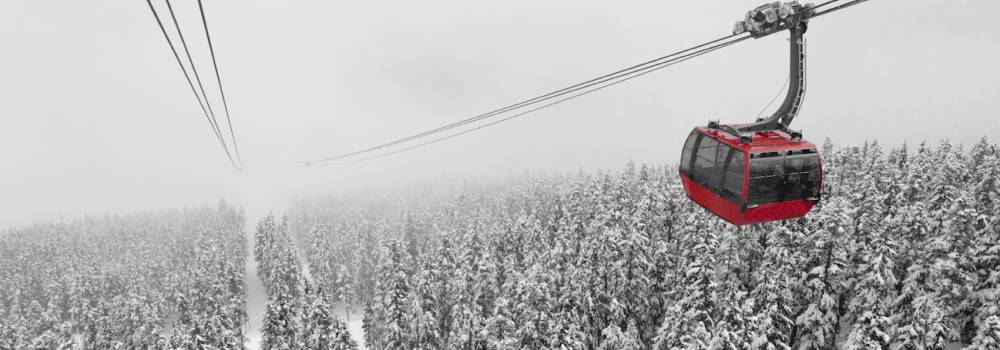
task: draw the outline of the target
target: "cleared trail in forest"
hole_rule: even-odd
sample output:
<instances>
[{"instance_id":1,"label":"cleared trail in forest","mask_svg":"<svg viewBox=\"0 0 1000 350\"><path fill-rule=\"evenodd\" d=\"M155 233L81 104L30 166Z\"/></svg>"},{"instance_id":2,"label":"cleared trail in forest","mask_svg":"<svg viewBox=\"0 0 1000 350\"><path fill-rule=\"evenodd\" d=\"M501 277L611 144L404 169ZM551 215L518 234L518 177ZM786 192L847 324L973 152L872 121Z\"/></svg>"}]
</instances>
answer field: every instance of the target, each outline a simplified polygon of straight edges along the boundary
<instances>
[{"instance_id":1,"label":"cleared trail in forest","mask_svg":"<svg viewBox=\"0 0 1000 350\"><path fill-rule=\"evenodd\" d=\"M262 213L252 213L245 212L246 217L248 218L245 226L245 232L247 239L247 256L245 265L247 289L246 310L248 318L245 347L248 349L259 349L261 338L260 330L262 323L267 299L266 290L257 273L257 263L254 252L256 223L266 215Z\"/></svg>"},{"instance_id":2,"label":"cleared trail in forest","mask_svg":"<svg viewBox=\"0 0 1000 350\"><path fill-rule=\"evenodd\" d=\"M257 261L254 253L255 237L257 225L270 211L244 209L246 218L245 232L247 240L247 253L245 268L247 288L246 309L248 318L245 348L255 350L260 348L261 336L260 330L263 323L265 308L267 300L267 293L266 289L257 273ZM365 349L362 324L362 315L352 312L349 319L343 304L337 303L334 308L334 315L343 320L347 321L348 329L352 337L359 346L359 349ZM313 277L309 269L308 258L304 252L304 247L300 246L298 238L294 239L296 255L302 275L311 283L313 283Z\"/></svg>"},{"instance_id":3,"label":"cleared trail in forest","mask_svg":"<svg viewBox=\"0 0 1000 350\"><path fill-rule=\"evenodd\" d=\"M364 342L363 323L363 315L353 312L349 314L346 305L340 302L333 304L333 310L334 316L346 322L351 337L357 344L359 349L367 349ZM306 254L305 240L297 236L302 233L294 232L290 232L293 238L292 240L295 246L296 254L302 274L311 284L315 284L309 265L308 254ZM350 310L358 310L357 306L350 306Z\"/></svg>"}]
</instances>

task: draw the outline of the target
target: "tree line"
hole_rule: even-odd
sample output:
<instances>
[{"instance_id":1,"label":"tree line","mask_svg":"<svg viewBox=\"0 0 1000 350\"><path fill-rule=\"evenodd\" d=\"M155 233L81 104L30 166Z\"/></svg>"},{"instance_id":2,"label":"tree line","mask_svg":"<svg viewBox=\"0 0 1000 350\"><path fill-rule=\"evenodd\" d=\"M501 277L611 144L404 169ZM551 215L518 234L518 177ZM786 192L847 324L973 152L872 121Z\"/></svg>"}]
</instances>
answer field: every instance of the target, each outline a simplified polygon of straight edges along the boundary
<instances>
[{"instance_id":1,"label":"tree line","mask_svg":"<svg viewBox=\"0 0 1000 350\"><path fill-rule=\"evenodd\" d=\"M77 220L65 223L50 223L12 230L0 234L0 349L222 349L243 348L247 316L244 307L246 296L244 263L246 256L246 242L243 232L243 213L223 203L216 209L205 207Z\"/></svg>"},{"instance_id":2,"label":"tree line","mask_svg":"<svg viewBox=\"0 0 1000 350\"><path fill-rule=\"evenodd\" d=\"M287 231L285 223L277 223L272 215L268 215L257 226L254 249L257 262L258 274L267 291L267 300L261 333L262 337L260 348L265 350L274 349L288 350L297 349L326 350L348 350L357 349L357 345L351 337L344 322L335 316L328 298L321 287L315 287L304 275L300 265L294 244Z\"/></svg>"},{"instance_id":3,"label":"tree line","mask_svg":"<svg viewBox=\"0 0 1000 350\"><path fill-rule=\"evenodd\" d=\"M885 150L877 143L835 148L828 140L822 147L825 176L821 203L804 219L736 228L712 216L686 198L674 166L627 166L621 171L515 177L499 181L422 185L391 191L318 196L297 201L289 213L289 229L305 246L312 277L330 299L363 306L365 344L372 349L836 349L939 349L959 345L968 349L997 349L1000 343L1000 203L1000 150L984 140L966 150L949 142Z\"/></svg>"}]
</instances>

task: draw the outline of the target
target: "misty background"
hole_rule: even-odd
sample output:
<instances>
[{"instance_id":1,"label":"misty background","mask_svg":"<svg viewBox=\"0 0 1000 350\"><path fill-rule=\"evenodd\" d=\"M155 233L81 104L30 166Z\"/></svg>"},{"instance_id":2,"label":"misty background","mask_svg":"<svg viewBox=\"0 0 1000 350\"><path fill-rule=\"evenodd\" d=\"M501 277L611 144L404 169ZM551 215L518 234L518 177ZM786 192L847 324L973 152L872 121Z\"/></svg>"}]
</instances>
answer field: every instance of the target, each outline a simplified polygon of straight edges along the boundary
<instances>
[{"instance_id":1,"label":"misty background","mask_svg":"<svg viewBox=\"0 0 1000 350\"><path fill-rule=\"evenodd\" d=\"M291 196L328 191L347 191L442 179L487 179L529 173L621 168L627 161L675 165L684 139L692 127L716 118L728 123L750 121L777 94L787 76L787 33L748 41L581 98L459 138L374 161L336 167L306 167L300 162L366 147L478 114L728 34L734 22L761 1L473 1L367 2L329 1L205 1L205 8L246 171L232 170L200 111L144 1L51 1L7 0L0 3L0 214L0 228L43 221L228 201L253 211L282 210ZM838 146L875 139L887 145L946 139L969 146L982 137L1000 135L1000 44L999 1L876 0L840 13L812 20L808 34L808 81L805 104L793 127L818 144L828 137ZM207 48L194 0L175 0L174 7L208 91L216 91Z\"/></svg>"}]
</instances>

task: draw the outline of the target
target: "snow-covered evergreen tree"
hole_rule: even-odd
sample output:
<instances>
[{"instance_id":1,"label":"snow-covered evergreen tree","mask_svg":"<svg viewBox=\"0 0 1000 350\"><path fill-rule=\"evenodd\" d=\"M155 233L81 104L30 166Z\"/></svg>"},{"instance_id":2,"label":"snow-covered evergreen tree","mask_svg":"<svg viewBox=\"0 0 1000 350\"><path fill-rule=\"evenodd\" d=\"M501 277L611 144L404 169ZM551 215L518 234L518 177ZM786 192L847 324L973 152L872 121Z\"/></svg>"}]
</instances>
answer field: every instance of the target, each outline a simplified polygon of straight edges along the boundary
<instances>
[{"instance_id":1,"label":"snow-covered evergreen tree","mask_svg":"<svg viewBox=\"0 0 1000 350\"><path fill-rule=\"evenodd\" d=\"M751 304L754 308L756 323L751 331L751 349L790 349L792 332L795 323L793 319L793 295L790 286L794 283L795 273L802 254L795 254L797 245L801 240L801 234L792 231L785 227L779 227L767 238L762 239L766 245L763 251L763 260L752 276L753 286L749 296Z\"/></svg>"},{"instance_id":2,"label":"snow-covered evergreen tree","mask_svg":"<svg viewBox=\"0 0 1000 350\"><path fill-rule=\"evenodd\" d=\"M600 350L639 350L644 348L639 336L638 331L634 323L629 323L628 328L624 331L616 325L610 325L602 331L602 339L600 344L597 349Z\"/></svg>"},{"instance_id":3,"label":"snow-covered evergreen tree","mask_svg":"<svg viewBox=\"0 0 1000 350\"><path fill-rule=\"evenodd\" d=\"M314 291L306 294L307 302L304 304L301 341L305 349L328 350L355 349L358 347L350 337L345 324L334 316L331 305L322 291Z\"/></svg>"},{"instance_id":4,"label":"snow-covered evergreen tree","mask_svg":"<svg viewBox=\"0 0 1000 350\"><path fill-rule=\"evenodd\" d=\"M792 341L796 350L832 349L840 328L841 293L845 274L846 254L843 242L845 231L850 219L848 208L850 204L842 198L832 198L816 214L816 225L813 231L806 237L807 241L804 245L808 250L808 259L802 262L803 271L799 282L799 307L795 320L797 333Z\"/></svg>"},{"instance_id":5,"label":"snow-covered evergreen tree","mask_svg":"<svg viewBox=\"0 0 1000 350\"><path fill-rule=\"evenodd\" d=\"M715 251L719 244L716 232L711 228L704 227L704 224L695 224L691 230L682 233L683 247L686 264L682 281L682 290L677 293L679 299L670 306L654 340L654 349L672 349L676 348L699 349L708 349L712 340L712 332L716 324L718 286L715 276Z\"/></svg>"},{"instance_id":6,"label":"snow-covered evergreen tree","mask_svg":"<svg viewBox=\"0 0 1000 350\"><path fill-rule=\"evenodd\" d=\"M261 349L266 350L277 350L300 349L300 336L299 332L301 328L295 306L290 304L288 299L280 296L276 296L267 301L261 331Z\"/></svg>"},{"instance_id":7,"label":"snow-covered evergreen tree","mask_svg":"<svg viewBox=\"0 0 1000 350\"><path fill-rule=\"evenodd\" d=\"M972 344L964 349L969 350L977 350L1000 349L1000 316L989 316L979 328L978 332L972 342Z\"/></svg>"}]
</instances>

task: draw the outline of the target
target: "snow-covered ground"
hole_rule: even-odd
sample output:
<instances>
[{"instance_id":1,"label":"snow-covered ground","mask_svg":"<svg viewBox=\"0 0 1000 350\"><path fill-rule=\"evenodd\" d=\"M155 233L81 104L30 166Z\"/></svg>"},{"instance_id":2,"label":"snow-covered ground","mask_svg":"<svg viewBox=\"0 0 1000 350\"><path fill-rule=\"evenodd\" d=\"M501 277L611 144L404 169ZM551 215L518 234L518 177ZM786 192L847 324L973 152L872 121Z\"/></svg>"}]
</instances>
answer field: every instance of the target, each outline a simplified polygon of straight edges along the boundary
<instances>
[{"instance_id":1,"label":"snow-covered ground","mask_svg":"<svg viewBox=\"0 0 1000 350\"><path fill-rule=\"evenodd\" d=\"M248 324L246 348L252 350L259 349L261 338L260 330L263 320L265 306L267 299L266 290L257 274L257 264L253 249L256 225L266 214L265 212L255 213L247 212L246 228L248 251L245 267L247 276L247 294L246 309L249 320ZM337 303L334 308L337 317L347 322L349 331L352 337L359 346L359 349L365 349L362 324L363 315L359 313L360 308L352 306L349 313L344 303ZM301 247L297 247L298 255L303 275L311 281L312 277L306 255L302 251Z\"/></svg>"},{"instance_id":2,"label":"snow-covered ground","mask_svg":"<svg viewBox=\"0 0 1000 350\"><path fill-rule=\"evenodd\" d=\"M358 313L359 308L355 306L351 306L349 311L346 304L342 303L335 303L334 308L335 316L346 322L351 336L359 346L359 349L366 349L364 342L362 323L363 315ZM299 239L295 239L297 256L303 276L312 283L313 279L311 272L309 268L308 257L305 253L305 247L301 246L303 240Z\"/></svg>"},{"instance_id":3,"label":"snow-covered ground","mask_svg":"<svg viewBox=\"0 0 1000 350\"><path fill-rule=\"evenodd\" d=\"M334 306L335 314L338 318L347 322L348 329L352 337L359 346L359 349L367 349L364 343L363 322L363 309L356 305L351 305L349 314L347 309L347 305L343 303L336 303Z\"/></svg>"},{"instance_id":4,"label":"snow-covered ground","mask_svg":"<svg viewBox=\"0 0 1000 350\"><path fill-rule=\"evenodd\" d=\"M259 349L261 337L260 330L262 323L266 300L267 300L266 291L260 279L257 274L257 265L253 248L254 242L254 233L256 229L256 222L264 215L255 215L251 216L247 212L247 221L245 229L247 237L248 251L245 265L246 271L247 291L246 310L248 317L247 341L246 346L247 349Z\"/></svg>"}]
</instances>

